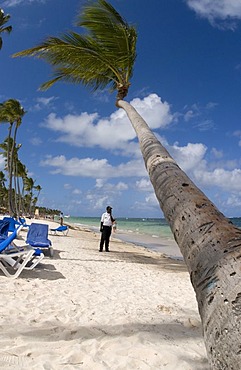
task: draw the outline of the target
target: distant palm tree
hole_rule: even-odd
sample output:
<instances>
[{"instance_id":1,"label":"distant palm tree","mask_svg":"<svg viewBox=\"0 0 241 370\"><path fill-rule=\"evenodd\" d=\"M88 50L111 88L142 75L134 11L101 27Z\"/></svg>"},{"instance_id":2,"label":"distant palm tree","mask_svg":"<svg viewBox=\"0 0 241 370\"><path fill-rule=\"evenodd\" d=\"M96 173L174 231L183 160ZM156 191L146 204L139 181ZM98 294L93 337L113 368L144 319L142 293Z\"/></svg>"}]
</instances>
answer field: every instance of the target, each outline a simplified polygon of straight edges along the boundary
<instances>
[{"instance_id":1,"label":"distant palm tree","mask_svg":"<svg viewBox=\"0 0 241 370\"><path fill-rule=\"evenodd\" d=\"M6 179L4 174L3 171L0 171L0 186L1 188L5 187L5 185Z\"/></svg>"},{"instance_id":2,"label":"distant palm tree","mask_svg":"<svg viewBox=\"0 0 241 370\"><path fill-rule=\"evenodd\" d=\"M22 192L24 187L23 185L24 179L27 175L26 166L20 161L18 157L14 160L14 176L16 185L15 186L15 204L16 212L18 217L24 213L23 198L24 194Z\"/></svg>"},{"instance_id":3,"label":"distant palm tree","mask_svg":"<svg viewBox=\"0 0 241 370\"><path fill-rule=\"evenodd\" d=\"M241 272L240 268L241 248L241 230L235 228L200 190L195 185L181 169L151 131L147 124L131 105L122 99L127 95L136 57L136 46L137 34L135 28L129 25L113 7L106 0L99 0L93 3L88 3L79 16L77 24L88 31L82 35L74 32L65 33L61 38L50 37L38 46L15 54L15 56L34 56L47 61L52 65L54 72L53 79L43 84L41 88L46 89L58 81L81 83L95 90L109 87L117 90L117 106L125 110L136 132L146 167L160 205L183 255L195 290L204 332L204 338L210 363L212 369L240 369L241 353L240 337L241 333Z\"/></svg>"},{"instance_id":4,"label":"distant palm tree","mask_svg":"<svg viewBox=\"0 0 241 370\"><path fill-rule=\"evenodd\" d=\"M16 141L17 131L22 122L22 118L26 112L25 112L23 108L17 100L13 99L10 99L0 104L0 122L6 123L5 122L9 123L9 129L7 151L7 168L9 176L9 213L14 214L15 212L13 204L12 190L13 170L14 156L14 152L16 149Z\"/></svg>"},{"instance_id":5,"label":"distant palm tree","mask_svg":"<svg viewBox=\"0 0 241 370\"><path fill-rule=\"evenodd\" d=\"M36 203L38 200L39 196L42 189L43 188L39 185L35 185L37 186L34 186L34 189L37 191L36 200L37 198Z\"/></svg>"},{"instance_id":6,"label":"distant palm tree","mask_svg":"<svg viewBox=\"0 0 241 370\"><path fill-rule=\"evenodd\" d=\"M5 209L6 209L7 203L7 193L6 184L5 186L6 179L3 171L0 171L0 206Z\"/></svg>"},{"instance_id":7,"label":"distant palm tree","mask_svg":"<svg viewBox=\"0 0 241 370\"><path fill-rule=\"evenodd\" d=\"M10 33L12 30L12 26L8 26L4 27L5 24L9 21L10 17L10 15L4 15L4 12L1 8L0 11L0 35L1 35L1 33L5 32ZM2 47L2 37L0 36L0 50Z\"/></svg>"},{"instance_id":8,"label":"distant palm tree","mask_svg":"<svg viewBox=\"0 0 241 370\"><path fill-rule=\"evenodd\" d=\"M35 180L32 180L34 179L30 177L26 177L24 180L24 185L25 189L28 193L27 199L29 203L28 206L28 213L31 214L32 212L33 201L34 199L33 195L33 191L35 188Z\"/></svg>"}]
</instances>

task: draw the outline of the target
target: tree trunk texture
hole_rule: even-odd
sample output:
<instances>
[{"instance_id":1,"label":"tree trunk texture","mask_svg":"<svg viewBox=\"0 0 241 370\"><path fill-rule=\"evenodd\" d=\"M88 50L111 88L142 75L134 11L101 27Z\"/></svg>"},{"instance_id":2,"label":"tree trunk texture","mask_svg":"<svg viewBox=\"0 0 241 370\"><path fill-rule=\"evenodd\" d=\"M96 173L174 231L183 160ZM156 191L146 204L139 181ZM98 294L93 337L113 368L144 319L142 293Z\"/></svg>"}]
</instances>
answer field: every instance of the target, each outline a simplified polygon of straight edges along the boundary
<instances>
[{"instance_id":1,"label":"tree trunk texture","mask_svg":"<svg viewBox=\"0 0 241 370\"><path fill-rule=\"evenodd\" d=\"M157 198L165 217L169 224L186 263L195 292L202 324L205 344L210 365L213 370L241 370L241 230L234 226L195 185L181 169L151 131L147 124L131 105L121 99L116 105L125 110L136 132L147 170Z\"/></svg>"}]
</instances>

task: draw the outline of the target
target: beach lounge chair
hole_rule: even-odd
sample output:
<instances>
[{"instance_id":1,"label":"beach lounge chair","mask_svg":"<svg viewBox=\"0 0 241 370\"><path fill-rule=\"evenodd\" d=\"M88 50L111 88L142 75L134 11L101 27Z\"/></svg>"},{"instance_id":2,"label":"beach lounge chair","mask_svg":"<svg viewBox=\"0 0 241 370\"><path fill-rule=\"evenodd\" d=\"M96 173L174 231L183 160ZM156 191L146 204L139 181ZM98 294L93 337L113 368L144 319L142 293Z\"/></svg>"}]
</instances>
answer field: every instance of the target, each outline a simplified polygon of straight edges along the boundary
<instances>
[{"instance_id":1,"label":"beach lounge chair","mask_svg":"<svg viewBox=\"0 0 241 370\"><path fill-rule=\"evenodd\" d=\"M10 221L6 220L0 220L0 239L5 239L8 235L8 233Z\"/></svg>"},{"instance_id":2,"label":"beach lounge chair","mask_svg":"<svg viewBox=\"0 0 241 370\"><path fill-rule=\"evenodd\" d=\"M7 237L0 242L0 268L7 277L13 278L17 278L24 269L31 270L43 259L44 255L41 251L37 251L32 248L28 246L22 246L18 247L12 242L16 239L18 232L17 228L15 231Z\"/></svg>"},{"instance_id":3,"label":"beach lounge chair","mask_svg":"<svg viewBox=\"0 0 241 370\"><path fill-rule=\"evenodd\" d=\"M15 230L20 224L20 223L16 221L13 217L5 217L4 216L3 221L9 221L9 227L8 231L11 232L15 231Z\"/></svg>"},{"instance_id":4,"label":"beach lounge chair","mask_svg":"<svg viewBox=\"0 0 241 370\"><path fill-rule=\"evenodd\" d=\"M60 226L54 229L55 228L51 229L50 230L53 235L57 235L58 231L59 232L66 236L68 234L69 228L68 226L65 225L61 226Z\"/></svg>"},{"instance_id":5,"label":"beach lounge chair","mask_svg":"<svg viewBox=\"0 0 241 370\"><path fill-rule=\"evenodd\" d=\"M24 218L19 217L19 221L18 222L21 226L22 224L24 228L29 228L30 225L26 223L26 219Z\"/></svg>"},{"instance_id":6,"label":"beach lounge chair","mask_svg":"<svg viewBox=\"0 0 241 370\"><path fill-rule=\"evenodd\" d=\"M48 249L49 251L50 256L53 257L53 249L51 241L48 238L48 226L47 224L33 223L29 226L29 229L27 235L26 243L32 246L33 248Z\"/></svg>"}]
</instances>

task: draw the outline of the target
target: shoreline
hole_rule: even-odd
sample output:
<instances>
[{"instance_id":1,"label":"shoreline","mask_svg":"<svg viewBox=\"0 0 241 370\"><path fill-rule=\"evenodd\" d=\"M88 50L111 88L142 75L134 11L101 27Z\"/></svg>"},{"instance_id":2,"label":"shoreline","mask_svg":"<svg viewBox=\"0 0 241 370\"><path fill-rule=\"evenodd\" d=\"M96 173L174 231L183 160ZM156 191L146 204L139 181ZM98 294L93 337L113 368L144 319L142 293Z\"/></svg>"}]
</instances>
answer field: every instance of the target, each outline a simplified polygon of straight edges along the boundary
<instances>
[{"instance_id":1,"label":"shoreline","mask_svg":"<svg viewBox=\"0 0 241 370\"><path fill-rule=\"evenodd\" d=\"M183 261L183 257L177 244L174 239L163 237L154 237L150 235L144 234L140 234L133 231L129 232L124 230L118 230L115 232L112 231L110 242L110 244L113 239L117 239L123 242L135 245L137 247L141 247L151 251L155 251L175 260L179 260ZM69 223L64 220L64 224L70 227L73 227L80 230L85 230L86 229L90 231L100 235L99 228L95 226L86 225L82 224Z\"/></svg>"},{"instance_id":2,"label":"shoreline","mask_svg":"<svg viewBox=\"0 0 241 370\"><path fill-rule=\"evenodd\" d=\"M178 246L174 240L171 240L166 238L162 238L158 237L158 243L156 242L157 238L152 237L145 235L141 234L143 235L132 233L134 234L120 233L114 233L111 238L115 238L127 243L132 244L133 244L138 247L142 247L148 250L157 252L169 258L183 261L183 257Z\"/></svg>"},{"instance_id":3,"label":"shoreline","mask_svg":"<svg viewBox=\"0 0 241 370\"><path fill-rule=\"evenodd\" d=\"M165 257L161 253L127 243L115 238L111 239L111 253L99 253L98 248L100 235L86 228L76 229L71 226L67 236L48 233L54 249L54 258L46 256L33 271L24 270L16 280L7 279L1 272L0 279L0 287L2 291L0 324L2 329L1 334L0 368L12 370L21 369L34 369L69 370L81 369L88 370L155 370L159 369L172 370L209 370L195 295L184 262ZM57 227L58 223L39 219L32 222L47 223L51 229ZM25 242L26 232L21 232L18 244Z\"/></svg>"}]
</instances>

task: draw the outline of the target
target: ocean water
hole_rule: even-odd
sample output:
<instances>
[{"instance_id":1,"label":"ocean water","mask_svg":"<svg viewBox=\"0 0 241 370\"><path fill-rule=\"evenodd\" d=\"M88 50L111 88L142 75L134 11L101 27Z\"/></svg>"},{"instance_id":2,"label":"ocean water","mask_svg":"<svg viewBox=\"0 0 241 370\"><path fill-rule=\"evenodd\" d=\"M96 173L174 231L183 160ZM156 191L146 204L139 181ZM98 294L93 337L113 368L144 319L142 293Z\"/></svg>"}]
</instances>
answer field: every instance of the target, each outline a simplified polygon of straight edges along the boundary
<instances>
[{"instance_id":1,"label":"ocean water","mask_svg":"<svg viewBox=\"0 0 241 370\"><path fill-rule=\"evenodd\" d=\"M111 235L121 240L163 253L175 258L181 258L181 254L178 247L175 242L173 235L169 226L165 219L161 218L118 218L117 223L117 231ZM82 227L85 226L91 230L99 233L100 221L100 217L69 217L64 219L65 222L71 224ZM230 218L231 222L237 227L241 228L241 218ZM163 243L164 240L165 246Z\"/></svg>"},{"instance_id":2,"label":"ocean water","mask_svg":"<svg viewBox=\"0 0 241 370\"><path fill-rule=\"evenodd\" d=\"M161 237L172 238L172 234L170 228L167 223L165 219L159 219L149 218L145 219L139 218L118 218L117 223L117 229L118 233L141 234L145 234L150 235L155 238ZM88 218L89 217L70 217L65 219L65 221L71 223L81 226L87 226L94 230L99 229L100 225L100 217L96 218L92 217Z\"/></svg>"}]
</instances>

